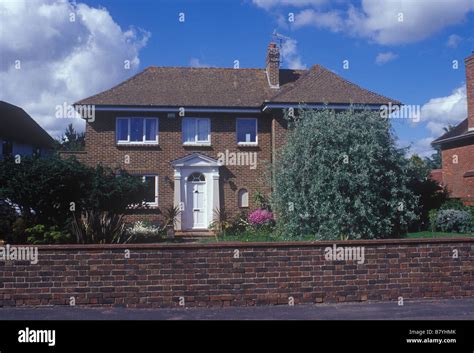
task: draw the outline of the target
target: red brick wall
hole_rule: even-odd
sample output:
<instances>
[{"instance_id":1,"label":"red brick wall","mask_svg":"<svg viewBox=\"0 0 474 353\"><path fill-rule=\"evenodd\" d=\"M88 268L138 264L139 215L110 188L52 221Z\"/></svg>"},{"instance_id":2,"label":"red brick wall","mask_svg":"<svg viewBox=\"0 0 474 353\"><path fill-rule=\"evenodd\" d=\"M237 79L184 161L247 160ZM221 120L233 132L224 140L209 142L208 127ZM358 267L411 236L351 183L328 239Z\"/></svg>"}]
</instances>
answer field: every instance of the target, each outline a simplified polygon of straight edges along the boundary
<instances>
[{"instance_id":1,"label":"red brick wall","mask_svg":"<svg viewBox=\"0 0 474 353\"><path fill-rule=\"evenodd\" d=\"M442 154L443 183L447 186L451 197L464 199L467 201L474 198L474 177L465 177L464 175L467 171L474 170L474 141L469 141L462 143L454 143L443 145ZM457 156L457 164L455 163L455 156Z\"/></svg>"},{"instance_id":2,"label":"red brick wall","mask_svg":"<svg viewBox=\"0 0 474 353\"><path fill-rule=\"evenodd\" d=\"M278 114L273 117L272 122L272 155L274 159L277 157L279 150L283 147L286 142L288 125L286 120L283 118L282 114Z\"/></svg>"},{"instance_id":3,"label":"red brick wall","mask_svg":"<svg viewBox=\"0 0 474 353\"><path fill-rule=\"evenodd\" d=\"M245 306L267 304L288 304L290 296L294 298L294 303L345 302L372 300L397 300L401 296L405 301L424 298L457 298L474 296L474 272L473 261L474 239L421 239L417 240L339 241L337 246L365 246L365 261L362 265L352 261L325 261L324 250L332 242L304 243L247 243L190 245L111 245L39 246L39 262L35 265L0 262L0 306L43 305L69 305L70 298L74 297L77 305L109 305L135 307L179 307L180 296L184 298L185 306ZM126 259L124 255L126 249L130 249L130 258ZM459 258L453 258L453 250L457 250ZM235 257L235 250L239 250L239 258Z\"/></svg>"},{"instance_id":4,"label":"red brick wall","mask_svg":"<svg viewBox=\"0 0 474 353\"><path fill-rule=\"evenodd\" d=\"M474 53L465 59L466 75L466 82L468 113L468 128L474 129Z\"/></svg>"},{"instance_id":5,"label":"red brick wall","mask_svg":"<svg viewBox=\"0 0 474 353\"><path fill-rule=\"evenodd\" d=\"M242 211L238 206L238 190L245 187L249 192L250 210L255 208L252 197L257 190L268 193L270 190L266 175L267 169L272 157L272 118L266 115L194 114L188 116L203 116L211 118L211 147L183 147L182 142L182 121L180 117L172 119L161 113L141 113L140 116L148 116L159 117L159 146L117 146L115 140L115 120L117 116L137 116L132 113L96 112L96 120L92 123L88 123L86 127L86 149L87 155L78 155L79 159L90 165L94 165L98 163L115 168L121 167L134 174L156 174L160 175L159 184L159 208L157 209L127 217L128 220L158 220L161 208L173 206L173 176L174 172L170 162L194 152L198 152L217 159L219 152L225 152L226 148L230 152L257 152L257 169L252 169L248 166L225 166L220 168L221 186L220 194L222 206L232 214L236 215ZM236 117L247 117L259 117L258 126L258 147L238 147L236 139ZM130 157L130 164L124 164L126 154ZM169 177L169 181L165 181L165 176Z\"/></svg>"}]
</instances>

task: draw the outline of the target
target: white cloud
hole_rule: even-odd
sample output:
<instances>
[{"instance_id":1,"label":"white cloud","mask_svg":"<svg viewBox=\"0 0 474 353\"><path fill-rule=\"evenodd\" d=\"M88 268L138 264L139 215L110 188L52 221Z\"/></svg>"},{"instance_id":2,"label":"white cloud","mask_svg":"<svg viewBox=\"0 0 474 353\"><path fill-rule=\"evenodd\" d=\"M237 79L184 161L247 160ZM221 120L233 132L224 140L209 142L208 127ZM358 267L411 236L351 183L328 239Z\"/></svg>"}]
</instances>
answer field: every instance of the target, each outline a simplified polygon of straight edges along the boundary
<instances>
[{"instance_id":1,"label":"white cloud","mask_svg":"<svg viewBox=\"0 0 474 353\"><path fill-rule=\"evenodd\" d=\"M349 9L347 22L348 28L351 32L363 37L366 37L380 44L399 44L416 42L424 39L446 27L462 22L470 11L474 11L474 2L471 0L457 0L443 1L421 0L387 0L383 1L375 0L363 0L361 9L356 8L352 5Z\"/></svg>"},{"instance_id":2,"label":"white cloud","mask_svg":"<svg viewBox=\"0 0 474 353\"><path fill-rule=\"evenodd\" d=\"M69 104L105 89L109 88L135 73L140 65L139 52L146 45L150 33L132 28L123 31L106 9L90 7L81 3L73 3L66 0L49 1L45 0L28 1L24 0L0 2L0 21L2 28L0 32L0 51L2 55L0 66L0 85L2 89L1 99L24 108L38 123L55 137L61 134L71 119L58 119L54 117L56 106L61 105L65 102ZM14 65L16 60L20 61L21 69L17 70ZM75 126L83 126L83 122L74 120ZM125 61L130 63L129 69L125 68ZM71 21L71 16L75 16L75 21Z\"/></svg>"},{"instance_id":3,"label":"white cloud","mask_svg":"<svg viewBox=\"0 0 474 353\"><path fill-rule=\"evenodd\" d=\"M319 12L311 9L307 9L302 11L295 15L295 19L294 23L295 27L312 26L323 29L328 29L334 32L340 32L344 27L344 22L341 16L338 12L334 11L324 12Z\"/></svg>"},{"instance_id":4,"label":"white cloud","mask_svg":"<svg viewBox=\"0 0 474 353\"><path fill-rule=\"evenodd\" d=\"M393 45L417 42L423 40L447 27L461 23L466 19L468 13L474 10L474 0L452 0L448 1L434 0L362 0L359 6L349 3L344 10L339 5L337 10L329 10L327 1L281 0L252 0L255 4L267 10L278 6L280 7L287 6L290 2L295 6L306 7L295 15L295 28L306 26L312 26L336 32L344 32L348 35L366 38L379 44L388 45Z\"/></svg>"},{"instance_id":5,"label":"white cloud","mask_svg":"<svg viewBox=\"0 0 474 353\"><path fill-rule=\"evenodd\" d=\"M315 5L319 5L323 4L327 2L327 0L252 0L253 3L259 7L263 8L267 10L273 7L282 6L288 6L301 7Z\"/></svg>"},{"instance_id":6,"label":"white cloud","mask_svg":"<svg viewBox=\"0 0 474 353\"><path fill-rule=\"evenodd\" d=\"M405 141L401 141L398 143L401 148L409 147L407 155L411 156L415 154L421 157L429 157L435 152L430 143L437 137L427 137L418 140L409 142Z\"/></svg>"},{"instance_id":7,"label":"white cloud","mask_svg":"<svg viewBox=\"0 0 474 353\"><path fill-rule=\"evenodd\" d=\"M193 67L202 68L208 67L212 67L212 65L207 64L200 61L200 59L196 58L191 58L189 62L189 66Z\"/></svg>"},{"instance_id":8,"label":"white cloud","mask_svg":"<svg viewBox=\"0 0 474 353\"><path fill-rule=\"evenodd\" d=\"M425 123L428 130L437 137L438 137L444 133L443 128L450 124L454 125L466 118L467 114L466 86L464 85L453 90L449 96L433 98L421 107L421 122Z\"/></svg>"},{"instance_id":9,"label":"white cloud","mask_svg":"<svg viewBox=\"0 0 474 353\"><path fill-rule=\"evenodd\" d=\"M459 35L453 34L449 36L447 42L446 41L446 46L452 48L457 48L462 39Z\"/></svg>"},{"instance_id":10,"label":"white cloud","mask_svg":"<svg viewBox=\"0 0 474 353\"><path fill-rule=\"evenodd\" d=\"M382 65L389 62L394 60L399 57L398 56L398 55L392 52L383 52L385 53L380 53L376 56L375 63L378 65Z\"/></svg>"},{"instance_id":11,"label":"white cloud","mask_svg":"<svg viewBox=\"0 0 474 353\"><path fill-rule=\"evenodd\" d=\"M432 98L421 107L421 117L420 122L425 124L431 136L411 141L405 140L397 142L400 147L409 147L408 156L416 154L422 157L429 157L435 152L430 143L445 133L443 128L449 125L455 125L467 117L466 89L464 85L453 90L449 96Z\"/></svg>"},{"instance_id":12,"label":"white cloud","mask_svg":"<svg viewBox=\"0 0 474 353\"><path fill-rule=\"evenodd\" d=\"M297 45L297 40L290 38L288 38L283 41L282 46L280 50L281 55L283 64L286 64L287 67L291 69L306 69L306 65L302 63L302 59L298 52Z\"/></svg>"}]
</instances>

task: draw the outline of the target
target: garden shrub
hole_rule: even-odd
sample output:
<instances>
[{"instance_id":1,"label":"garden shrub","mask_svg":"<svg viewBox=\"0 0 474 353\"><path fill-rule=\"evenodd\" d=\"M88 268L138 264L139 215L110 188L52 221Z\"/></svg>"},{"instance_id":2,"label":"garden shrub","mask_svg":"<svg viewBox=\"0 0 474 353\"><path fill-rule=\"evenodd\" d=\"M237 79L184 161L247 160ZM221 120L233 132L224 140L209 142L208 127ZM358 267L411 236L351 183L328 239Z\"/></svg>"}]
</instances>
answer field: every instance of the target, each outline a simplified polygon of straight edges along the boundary
<instances>
[{"instance_id":1,"label":"garden shrub","mask_svg":"<svg viewBox=\"0 0 474 353\"><path fill-rule=\"evenodd\" d=\"M79 217L75 215L72 221L72 230L76 238L76 242L80 244L100 244L123 243L129 243L132 239L131 235L127 234L124 221L123 223L123 215L119 215L112 212L95 210L88 210Z\"/></svg>"},{"instance_id":2,"label":"garden shrub","mask_svg":"<svg viewBox=\"0 0 474 353\"><path fill-rule=\"evenodd\" d=\"M433 209L429 211L429 218L430 230L433 232L437 231L436 230L436 220L438 211L439 210Z\"/></svg>"},{"instance_id":3,"label":"garden shrub","mask_svg":"<svg viewBox=\"0 0 474 353\"><path fill-rule=\"evenodd\" d=\"M10 203L5 200L0 200L0 240L6 240L11 237L13 230L13 225L18 216L16 211L14 207Z\"/></svg>"},{"instance_id":4,"label":"garden shrub","mask_svg":"<svg viewBox=\"0 0 474 353\"><path fill-rule=\"evenodd\" d=\"M338 113L327 109L319 111L300 109L297 118L286 116L291 128L288 133L287 142L278 153L274 169L274 191L271 196L272 208L276 214L278 232L286 236L299 237L314 234L320 239L339 239L342 235L350 239L396 237L406 233L408 226L418 219L417 213L418 199L410 188L409 162L405 157L405 150L397 148L388 119L381 117L379 112L349 110Z\"/></svg>"},{"instance_id":5,"label":"garden shrub","mask_svg":"<svg viewBox=\"0 0 474 353\"><path fill-rule=\"evenodd\" d=\"M70 231L83 239L79 242L88 242L96 240L100 242L106 242L110 239L99 236L94 238L80 231L81 227L76 226L82 222L73 222L73 218L78 220L90 218L89 215L105 213L119 215L126 213L130 206L139 207L145 207L143 202L146 194L146 187L141 178L137 176L132 176L121 170L116 171L99 165L94 168L89 167L72 158L63 159L56 155L43 158L23 157L18 164L11 157L0 161L0 199L7 199L18 206L25 228L30 228L38 224L43 225L48 229L54 226L61 230L68 225L75 225ZM103 229L110 226L110 217L96 216L93 221L97 222L106 221L101 225ZM11 239L16 242L25 242L27 237L17 233L12 235ZM45 238L56 241L56 236ZM100 224L94 223L95 228L100 229Z\"/></svg>"},{"instance_id":6,"label":"garden shrub","mask_svg":"<svg viewBox=\"0 0 474 353\"><path fill-rule=\"evenodd\" d=\"M250 225L248 221L248 212L246 211L241 211L239 215L235 216L230 222L229 233L240 233L244 232L248 229Z\"/></svg>"},{"instance_id":7,"label":"garden shrub","mask_svg":"<svg viewBox=\"0 0 474 353\"><path fill-rule=\"evenodd\" d=\"M153 225L143 221L137 221L131 226L127 229L128 234L132 237L131 241L138 243L147 243L156 241L161 239L164 235L164 228L157 225Z\"/></svg>"},{"instance_id":8,"label":"garden shrub","mask_svg":"<svg viewBox=\"0 0 474 353\"><path fill-rule=\"evenodd\" d=\"M474 231L474 224L472 220L472 216L469 212L464 210L450 209L442 209L437 212L435 217L432 218L433 221L432 228L435 231L447 232L468 233Z\"/></svg>"},{"instance_id":9,"label":"garden shrub","mask_svg":"<svg viewBox=\"0 0 474 353\"><path fill-rule=\"evenodd\" d=\"M72 242L72 238L71 234L58 230L58 227L55 226L47 227L41 224L38 224L32 227L28 228L27 227L24 231L27 238L27 243L32 244L59 244L70 243Z\"/></svg>"},{"instance_id":10,"label":"garden shrub","mask_svg":"<svg viewBox=\"0 0 474 353\"><path fill-rule=\"evenodd\" d=\"M270 204L267 197L266 197L264 193L258 190L254 193L253 198L254 202L259 209L263 209L270 210L271 208Z\"/></svg>"},{"instance_id":11,"label":"garden shrub","mask_svg":"<svg viewBox=\"0 0 474 353\"><path fill-rule=\"evenodd\" d=\"M249 214L248 217L248 221L250 225L257 226L272 224L274 220L273 215L273 213L265 209L257 209Z\"/></svg>"},{"instance_id":12,"label":"garden shrub","mask_svg":"<svg viewBox=\"0 0 474 353\"><path fill-rule=\"evenodd\" d=\"M218 235L225 235L230 228L231 226L231 222L229 213L226 209L222 208L216 208L213 212L214 216L214 220L210 223L209 228L209 229L213 231Z\"/></svg>"},{"instance_id":13,"label":"garden shrub","mask_svg":"<svg viewBox=\"0 0 474 353\"><path fill-rule=\"evenodd\" d=\"M448 194L446 188L441 187L437 182L431 179L430 175L431 169L427 162L416 155L413 155L409 160L409 165L408 174L410 179L408 185L408 187L418 199L418 207L414 210L419 218L409 225L409 232L416 232L426 230L429 226L429 212L434 209L438 209L442 204L447 202Z\"/></svg>"},{"instance_id":14,"label":"garden shrub","mask_svg":"<svg viewBox=\"0 0 474 353\"><path fill-rule=\"evenodd\" d=\"M461 200L452 198L454 199L449 199L442 203L442 205L438 208L441 210L446 210L450 209L459 210L464 210L464 212L467 208L463 203Z\"/></svg>"},{"instance_id":15,"label":"garden shrub","mask_svg":"<svg viewBox=\"0 0 474 353\"><path fill-rule=\"evenodd\" d=\"M42 158L22 157L21 162L17 163L9 157L0 162L0 198L5 198L18 205L23 219L30 226L37 224L43 224L47 226L63 225L71 215L70 203L75 202L77 210L83 206L81 200L85 199L91 190L91 174L85 166L73 159L63 160L58 157Z\"/></svg>"},{"instance_id":16,"label":"garden shrub","mask_svg":"<svg viewBox=\"0 0 474 353\"><path fill-rule=\"evenodd\" d=\"M12 228L12 232L11 236L6 239L7 243L14 244L26 243L26 235L25 231L27 227L27 223L25 221L22 217L18 217L13 223Z\"/></svg>"}]
</instances>

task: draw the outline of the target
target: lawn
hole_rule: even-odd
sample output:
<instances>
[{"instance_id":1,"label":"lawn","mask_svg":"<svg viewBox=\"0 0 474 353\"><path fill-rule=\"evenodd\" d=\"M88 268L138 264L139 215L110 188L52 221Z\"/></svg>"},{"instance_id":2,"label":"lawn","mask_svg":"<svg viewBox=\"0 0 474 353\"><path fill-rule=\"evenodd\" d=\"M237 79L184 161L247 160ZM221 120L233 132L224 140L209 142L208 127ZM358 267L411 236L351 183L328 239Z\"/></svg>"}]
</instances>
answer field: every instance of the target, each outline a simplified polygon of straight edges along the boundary
<instances>
[{"instance_id":1,"label":"lawn","mask_svg":"<svg viewBox=\"0 0 474 353\"><path fill-rule=\"evenodd\" d=\"M204 243L221 242L267 242L290 241L314 241L316 237L312 236L308 236L299 238L284 238L268 232L243 232L238 234L224 235L219 236L216 241L216 238L204 239L200 241Z\"/></svg>"},{"instance_id":2,"label":"lawn","mask_svg":"<svg viewBox=\"0 0 474 353\"><path fill-rule=\"evenodd\" d=\"M217 238L210 238L199 241L203 243L226 242L267 242L290 241L315 241L315 235L307 236L295 239L295 238L287 239L268 232L243 232L238 234L224 235ZM451 233L441 232L421 231L423 232L409 233L403 238L434 238L457 237L474 237L474 233Z\"/></svg>"},{"instance_id":3,"label":"lawn","mask_svg":"<svg viewBox=\"0 0 474 353\"><path fill-rule=\"evenodd\" d=\"M406 238L434 238L453 237L474 237L474 233L451 233L439 232L424 231L420 232L412 233L407 234Z\"/></svg>"}]
</instances>

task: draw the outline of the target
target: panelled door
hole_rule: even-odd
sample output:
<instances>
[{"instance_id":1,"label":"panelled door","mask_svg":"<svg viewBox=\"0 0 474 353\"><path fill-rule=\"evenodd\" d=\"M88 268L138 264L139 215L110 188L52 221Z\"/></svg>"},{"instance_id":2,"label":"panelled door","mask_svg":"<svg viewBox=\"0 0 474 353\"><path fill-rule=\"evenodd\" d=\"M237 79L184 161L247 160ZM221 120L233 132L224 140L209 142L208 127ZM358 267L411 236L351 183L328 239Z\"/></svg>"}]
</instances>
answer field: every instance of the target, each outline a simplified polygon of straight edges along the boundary
<instances>
[{"instance_id":1,"label":"panelled door","mask_svg":"<svg viewBox=\"0 0 474 353\"><path fill-rule=\"evenodd\" d=\"M191 174L188 178L188 199L187 197L188 203L187 207L192 213L192 229L203 229L207 228L207 211L206 188L206 182L205 178L203 174L195 172Z\"/></svg>"}]
</instances>

